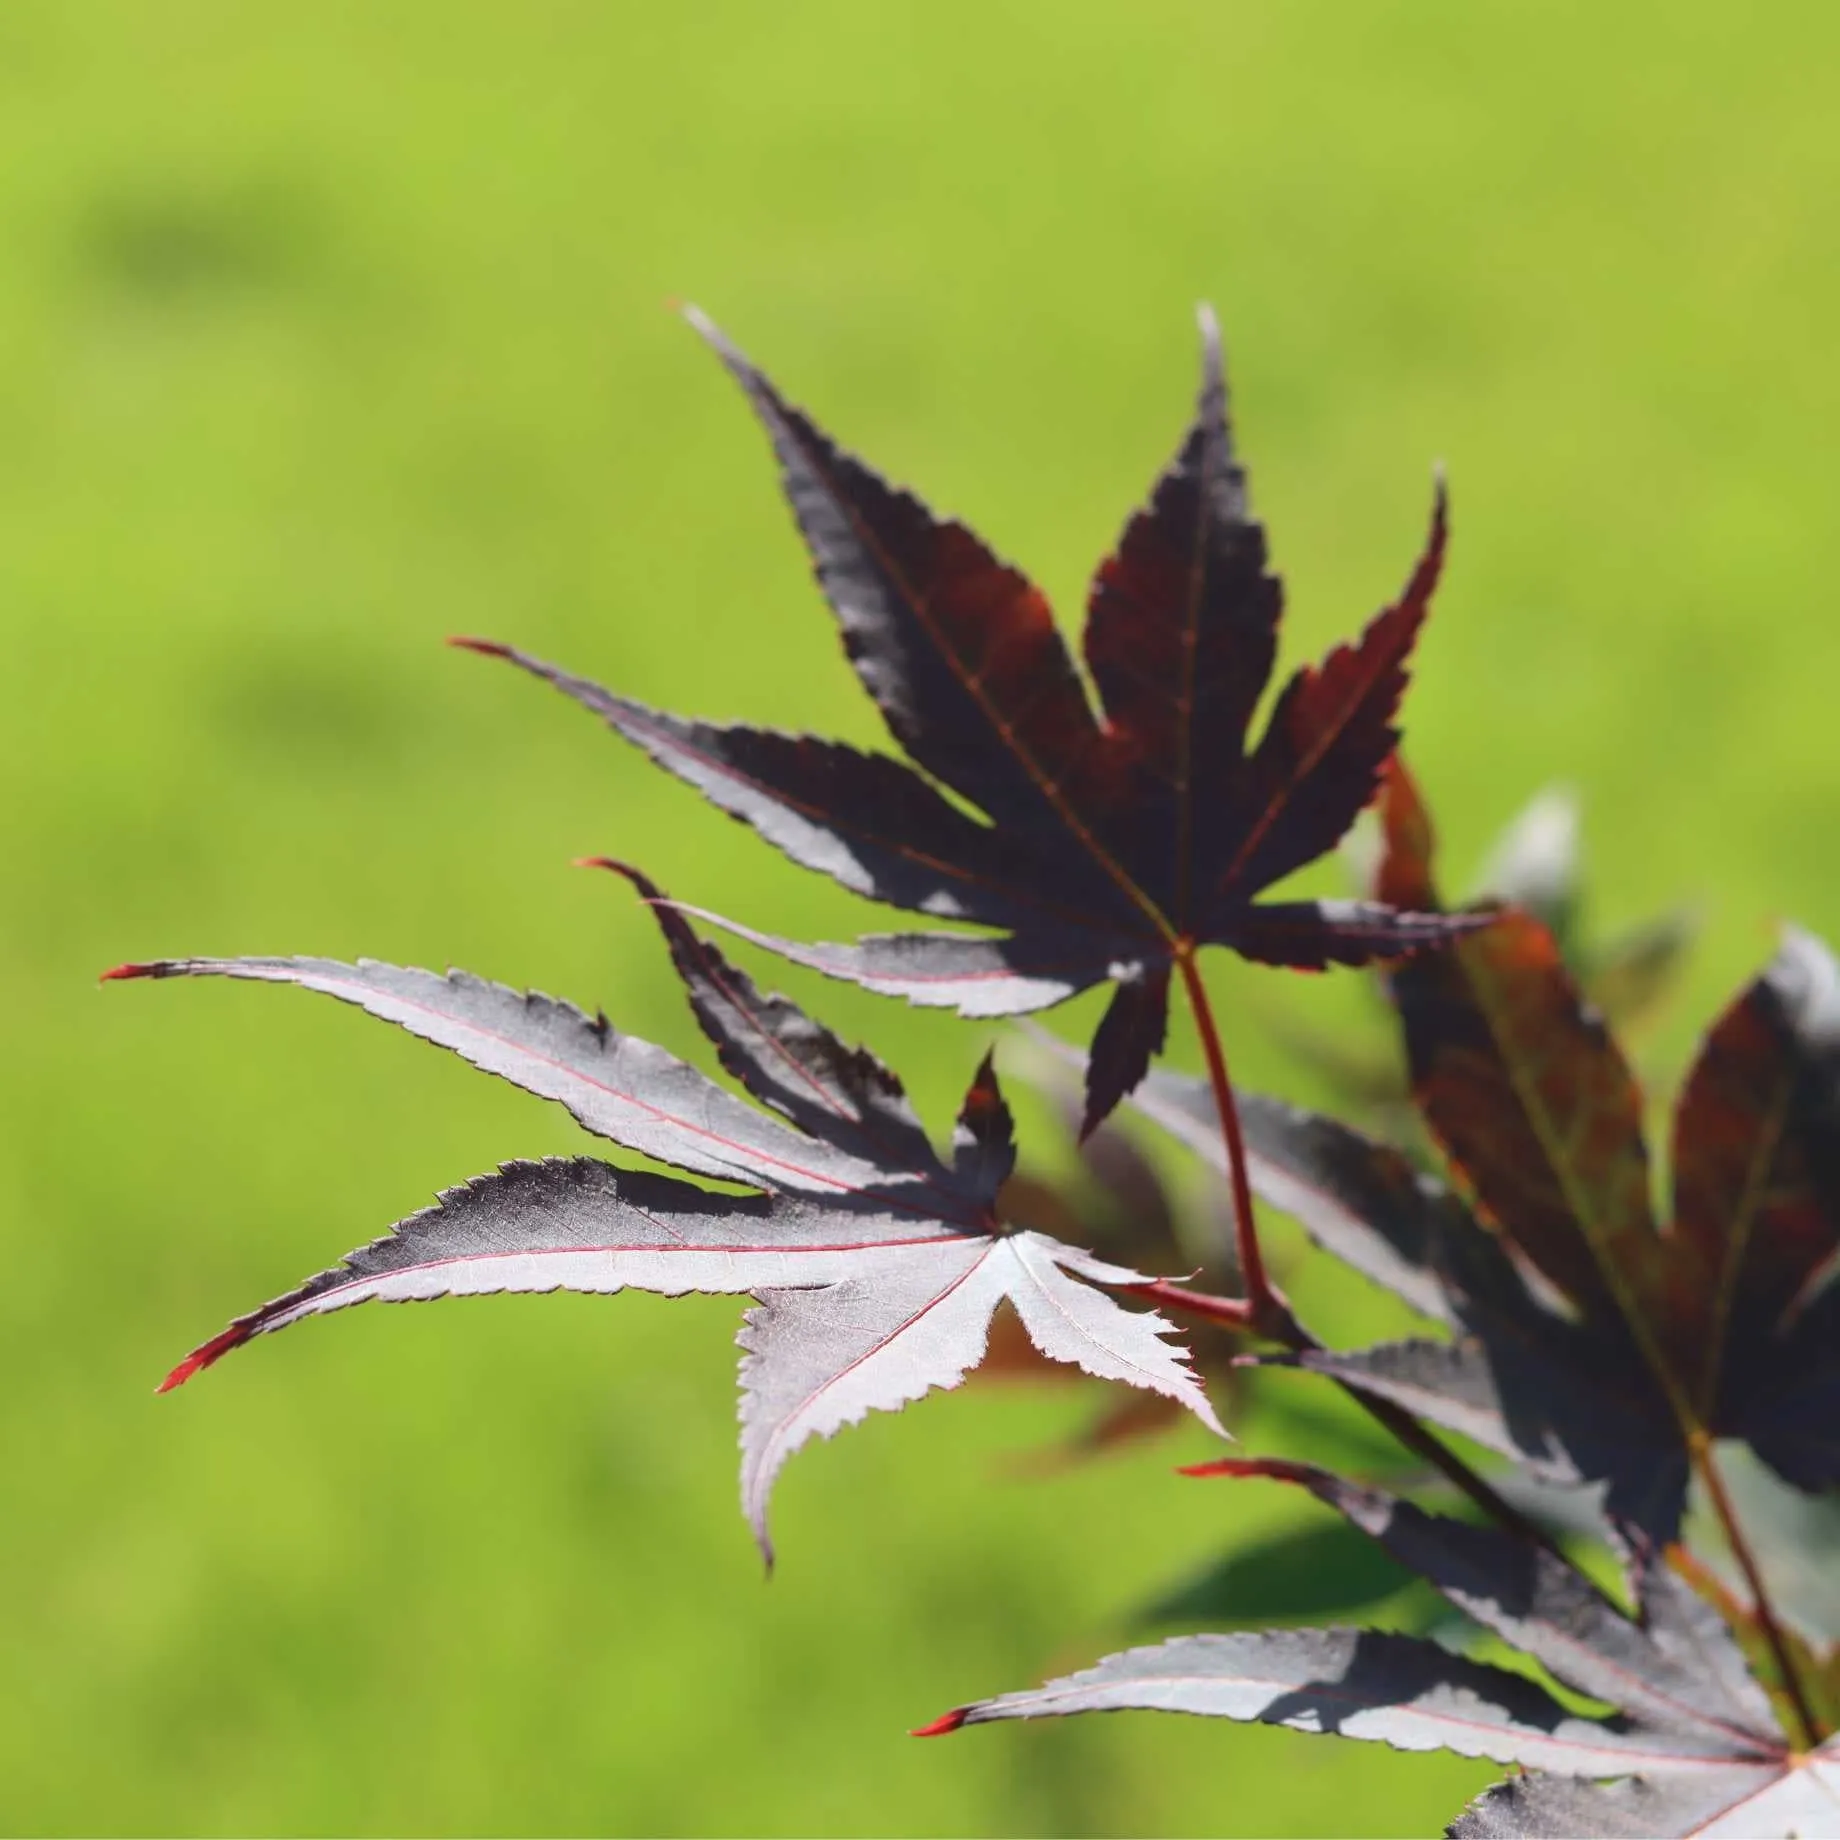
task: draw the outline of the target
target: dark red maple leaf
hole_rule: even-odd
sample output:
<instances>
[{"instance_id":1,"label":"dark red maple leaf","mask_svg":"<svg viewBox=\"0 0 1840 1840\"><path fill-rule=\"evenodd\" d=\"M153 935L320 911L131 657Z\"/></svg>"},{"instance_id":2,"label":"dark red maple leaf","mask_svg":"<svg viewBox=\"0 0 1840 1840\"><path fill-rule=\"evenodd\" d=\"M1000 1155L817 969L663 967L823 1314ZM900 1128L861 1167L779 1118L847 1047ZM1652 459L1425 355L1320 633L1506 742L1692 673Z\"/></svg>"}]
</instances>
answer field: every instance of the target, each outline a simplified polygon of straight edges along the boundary
<instances>
[{"instance_id":1,"label":"dark red maple leaf","mask_svg":"<svg viewBox=\"0 0 1840 1840\"><path fill-rule=\"evenodd\" d=\"M516 662L602 715L623 736L792 857L862 895L920 914L1003 929L1000 937L931 932L866 937L855 945L802 946L724 921L733 931L831 975L967 1015L1019 1014L1108 980L1118 986L1092 1045L1085 1122L1090 1129L1138 1082L1164 1040L1170 976L1207 943L1263 962L1313 969L1405 954L1471 924L1364 901L1261 901L1256 897L1332 847L1370 799L1390 750L1409 658L1443 564L1447 517L1440 483L1427 544L1402 593L1358 637L1287 681L1256 744L1249 727L1274 668L1282 596L1232 443L1217 328L1204 312L1204 379L1192 427L1092 585L1083 650L1102 707L1097 712L1042 592L959 522L942 519L839 447L693 308L688 315L738 380L769 434L789 500L856 671L912 765L831 741L666 715L492 641L456 642Z\"/></svg>"}]
</instances>

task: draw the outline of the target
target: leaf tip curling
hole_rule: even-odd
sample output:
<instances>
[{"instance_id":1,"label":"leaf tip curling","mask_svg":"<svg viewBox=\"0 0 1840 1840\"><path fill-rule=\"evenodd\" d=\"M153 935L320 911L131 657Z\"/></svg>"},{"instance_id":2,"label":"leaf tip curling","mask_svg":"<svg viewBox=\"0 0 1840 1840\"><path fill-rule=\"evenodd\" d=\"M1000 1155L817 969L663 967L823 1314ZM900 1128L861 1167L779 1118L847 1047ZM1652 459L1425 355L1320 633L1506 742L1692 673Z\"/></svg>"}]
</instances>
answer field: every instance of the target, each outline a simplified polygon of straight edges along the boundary
<instances>
[{"instance_id":1,"label":"leaf tip curling","mask_svg":"<svg viewBox=\"0 0 1840 1840\"><path fill-rule=\"evenodd\" d=\"M661 898L661 891L638 867L621 859L603 855L594 855L574 858L571 867L601 870L621 876L636 888L646 901L651 902Z\"/></svg>"}]
</instances>

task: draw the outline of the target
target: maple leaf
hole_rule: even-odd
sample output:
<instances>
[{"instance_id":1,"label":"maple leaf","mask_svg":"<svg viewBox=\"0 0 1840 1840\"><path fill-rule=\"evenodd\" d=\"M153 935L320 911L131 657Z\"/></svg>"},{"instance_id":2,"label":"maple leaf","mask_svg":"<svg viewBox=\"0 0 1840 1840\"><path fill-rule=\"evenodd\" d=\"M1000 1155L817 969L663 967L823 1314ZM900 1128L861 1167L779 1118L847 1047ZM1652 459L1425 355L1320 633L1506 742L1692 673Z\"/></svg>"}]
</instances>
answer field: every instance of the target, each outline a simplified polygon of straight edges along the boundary
<instances>
[{"instance_id":1,"label":"maple leaf","mask_svg":"<svg viewBox=\"0 0 1840 1840\"><path fill-rule=\"evenodd\" d=\"M110 977L224 976L301 986L354 1005L529 1091L562 1103L589 1132L679 1169L748 1186L741 1197L583 1157L508 1163L455 1189L334 1267L235 1322L172 1370L165 1391L254 1337L357 1303L519 1291L735 1292L756 1297L740 1334L743 1510L768 1558L767 1496L787 1457L810 1438L957 1383L983 1356L992 1311L1007 1301L1045 1356L1177 1400L1214 1432L1225 1435L1166 1320L1122 1306L1094 1286L1143 1283L1141 1276L1035 1232L1003 1230L992 1205L1015 1160L1010 1114L987 1056L964 1098L949 1162L937 1155L893 1074L865 1050L852 1050L787 998L761 993L633 871L626 871L657 915L696 1016L726 1068L763 1109L738 1098L677 1057L565 1003L453 973L306 958L182 959L119 967Z\"/></svg>"},{"instance_id":2,"label":"maple leaf","mask_svg":"<svg viewBox=\"0 0 1840 1840\"><path fill-rule=\"evenodd\" d=\"M1231 439L1217 327L1203 311L1204 367L1198 408L1181 446L1092 582L1083 652L1103 709L1095 708L1042 592L959 522L942 519L838 446L693 308L687 315L739 382L769 435L788 498L856 672L912 765L835 742L664 714L493 641L454 642L516 663L595 711L632 743L795 860L859 894L928 916L1003 929L1000 937L928 932L867 937L856 944L804 946L705 916L804 965L912 1001L983 1017L1042 1008L1106 980L1117 986L1093 1043L1085 1121L1090 1129L1137 1083L1164 1041L1171 972L1210 942L1266 963L1314 969L1405 954L1473 924L1364 901L1258 901L1258 895L1333 847L1371 797L1392 745L1407 664L1444 561L1447 515L1440 481L1427 545L1404 590L1354 641L1288 679L1255 746L1248 731L1274 667L1282 595Z\"/></svg>"},{"instance_id":3,"label":"maple leaf","mask_svg":"<svg viewBox=\"0 0 1840 1840\"><path fill-rule=\"evenodd\" d=\"M1640 1090L1621 1052L1579 993L1546 927L1512 911L1487 930L1389 972L1420 1111L1464 1195L1412 1171L1399 1153L1334 1122L1243 1098L1253 1186L1330 1249L1457 1333L1453 1341L1415 1340L1348 1354L1314 1350L1277 1359L1324 1373L1487 1444L1553 1481L1607 1481L1609 1514L1648 1543L1676 1538L1693 1452L1711 1437L1742 1439L1785 1480L1807 1491L1840 1483L1840 1288L1831 1282L1840 1235L1840 967L1813 936L1788 928L1774 962L1716 1020L1685 1083L1674 1117L1672 1220L1659 1224L1652 1204ZM1435 906L1429 819L1402 770L1382 798L1388 841L1381 882L1393 897ZM1198 1083L1158 1071L1139 1101L1207 1155L1212 1096Z\"/></svg>"},{"instance_id":4,"label":"maple leaf","mask_svg":"<svg viewBox=\"0 0 1840 1840\"><path fill-rule=\"evenodd\" d=\"M1191 1636L1118 1654L1067 1678L959 1708L921 1731L928 1736L996 1720L1142 1708L1230 1718L1514 1763L1534 1772L1490 1789L1449 1830L1461 1840L1514 1835L1791 1836L1833 1831L1840 1814L1840 1738L1803 1752L1790 1743L1728 1630L1685 1584L1661 1567L1644 1575L1638 1615L1631 1618L1555 1554L1497 1530L1452 1521L1305 1463L1227 1459L1192 1472L1266 1478L1305 1488L1436 1588L1453 1606L1571 1690L1616 1709L1604 1719L1573 1712L1535 1680L1457 1656L1420 1639L1346 1628Z\"/></svg>"}]
</instances>

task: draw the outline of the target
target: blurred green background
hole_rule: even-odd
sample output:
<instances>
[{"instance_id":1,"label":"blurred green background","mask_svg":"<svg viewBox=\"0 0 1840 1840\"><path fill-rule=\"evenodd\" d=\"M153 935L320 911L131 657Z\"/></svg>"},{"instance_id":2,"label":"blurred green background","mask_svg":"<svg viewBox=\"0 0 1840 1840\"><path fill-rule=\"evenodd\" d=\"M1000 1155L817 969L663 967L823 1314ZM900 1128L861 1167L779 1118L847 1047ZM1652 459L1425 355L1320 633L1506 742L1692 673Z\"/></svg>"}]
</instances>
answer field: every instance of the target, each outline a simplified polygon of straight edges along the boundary
<instances>
[{"instance_id":1,"label":"blurred green background","mask_svg":"<svg viewBox=\"0 0 1840 1840\"><path fill-rule=\"evenodd\" d=\"M876 916L792 869L540 687L438 643L455 630L499 635L669 707L874 738L733 389L664 303L694 297L842 435L1033 568L1071 615L1089 568L1176 441L1194 383L1193 302L1218 302L1234 362L1240 432L1291 588L1289 658L1353 629L1399 582L1421 535L1431 461L1450 462L1457 537L1410 709L1411 746L1460 868L1531 790L1564 777L1584 791L1599 918L1616 923L1688 894L1709 901L1709 934L1659 1048L1664 1063L1766 950L1776 915L1837 931L1840 381L1838 14L1820 6L1206 3L646 5L19 0L0 15L0 598L7 624L4 950L5 1507L0 1519L0 1819L11 1832L1407 1833L1437 1830L1487 1770L1209 1722L1127 1717L910 1742L908 1725L1117 1646L1144 1599L1295 1506L1171 1476L1198 1433L1048 1480L1018 1481L1009 1456L1079 1422L1091 1397L967 1390L801 1454L778 1494L779 1573L767 1584L734 1505L732 1302L551 1298L359 1313L259 1347L168 1400L152 1384L196 1340L495 1159L573 1147L567 1119L334 1005L262 989L94 986L109 962L185 951L366 953L537 984L698 1054L649 923L615 884L566 867L586 850L633 855L677 893L793 934L838 937ZM940 1121L988 1032L785 977L843 1027L872 1035ZM1217 971L1245 1077L1306 1093L1260 1023L1273 1003L1330 1025L1361 1010L1356 979L1256 981ZM1305 1269L1296 1288L1332 1331L1371 1331L1374 1307Z\"/></svg>"}]
</instances>

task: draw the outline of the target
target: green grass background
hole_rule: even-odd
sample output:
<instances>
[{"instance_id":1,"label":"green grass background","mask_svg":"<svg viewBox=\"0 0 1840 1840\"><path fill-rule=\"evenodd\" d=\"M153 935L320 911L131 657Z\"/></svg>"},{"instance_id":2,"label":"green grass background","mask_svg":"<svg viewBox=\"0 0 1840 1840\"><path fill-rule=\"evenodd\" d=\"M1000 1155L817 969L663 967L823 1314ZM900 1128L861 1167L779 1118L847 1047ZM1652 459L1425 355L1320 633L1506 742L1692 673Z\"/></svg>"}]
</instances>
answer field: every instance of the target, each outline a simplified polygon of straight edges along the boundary
<instances>
[{"instance_id":1,"label":"green grass background","mask_svg":"<svg viewBox=\"0 0 1840 1840\"><path fill-rule=\"evenodd\" d=\"M797 873L540 688L438 643L453 630L497 634L671 707L874 738L733 389L664 303L698 299L837 431L1027 563L1067 609L1187 416L1196 299L1217 301L1231 344L1242 438L1290 585L1289 658L1353 629L1399 582L1420 538L1432 460L1450 462L1457 535L1409 711L1412 748L1460 867L1528 792L1563 776L1586 795L1599 917L1628 920L1682 893L1706 899L1710 926L1662 1060L1766 952L1776 915L1840 931L1840 620L1836 52L1831 8L1449 1L660 5L22 0L0 14L0 607L5 608L0 1283L0 1820L12 1832L1406 1833L1436 1830L1487 1770L1265 1731L1140 1716L910 1742L906 1726L1118 1644L1133 1605L1281 1506L1169 1474L1199 1435L1043 1482L1016 1481L1005 1456L1077 1421L1090 1399L943 1395L801 1454L779 1491L780 1572L766 1584L734 1506L732 1302L550 1298L352 1315L257 1348L168 1400L151 1386L190 1343L494 1159L573 1147L567 1119L336 1007L250 987L95 987L103 965L167 952L312 951L467 967L568 995L698 1054L650 926L617 885L567 868L585 850L631 854L681 894L794 934L838 936L876 916ZM939 1120L989 1032L797 982L839 1024L873 1036ZM1355 982L1253 979L1217 973L1245 1074L1304 1091L1260 1029L1260 1005L1355 1018ZM1360 1328L1369 1307L1304 1272L1298 1287L1333 1328Z\"/></svg>"}]
</instances>

